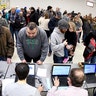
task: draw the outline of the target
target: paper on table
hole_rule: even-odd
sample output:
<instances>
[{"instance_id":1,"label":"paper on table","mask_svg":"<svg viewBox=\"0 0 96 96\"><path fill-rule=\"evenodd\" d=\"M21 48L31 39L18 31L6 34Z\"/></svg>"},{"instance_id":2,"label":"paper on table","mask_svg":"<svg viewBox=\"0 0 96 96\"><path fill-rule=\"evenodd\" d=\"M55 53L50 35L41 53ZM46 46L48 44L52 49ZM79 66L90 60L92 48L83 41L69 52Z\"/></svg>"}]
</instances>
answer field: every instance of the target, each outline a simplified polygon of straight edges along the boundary
<instances>
[{"instance_id":1,"label":"paper on table","mask_svg":"<svg viewBox=\"0 0 96 96\"><path fill-rule=\"evenodd\" d=\"M48 76L47 75L47 69L44 69L38 68L37 72L37 76L44 77Z\"/></svg>"}]
</instances>

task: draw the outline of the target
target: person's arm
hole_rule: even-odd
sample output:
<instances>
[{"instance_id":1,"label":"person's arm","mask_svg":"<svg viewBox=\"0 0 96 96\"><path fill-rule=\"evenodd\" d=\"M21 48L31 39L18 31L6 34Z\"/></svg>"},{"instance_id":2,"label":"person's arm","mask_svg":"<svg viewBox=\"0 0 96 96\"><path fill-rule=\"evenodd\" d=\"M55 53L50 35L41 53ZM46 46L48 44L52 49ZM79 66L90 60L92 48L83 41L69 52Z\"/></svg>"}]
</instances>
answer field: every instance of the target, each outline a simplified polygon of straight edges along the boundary
<instances>
[{"instance_id":1,"label":"person's arm","mask_svg":"<svg viewBox=\"0 0 96 96\"><path fill-rule=\"evenodd\" d=\"M7 55L6 53L7 57L7 63L10 64L11 63L11 59L13 55L14 51L14 42L10 31L8 30L10 29L6 29L7 33L6 35L7 37Z\"/></svg>"},{"instance_id":2,"label":"person's arm","mask_svg":"<svg viewBox=\"0 0 96 96\"><path fill-rule=\"evenodd\" d=\"M55 51L53 52L58 51L63 49L66 44L67 46L67 41L65 39L65 41L60 43L57 39L56 35L58 35L53 33L51 35L51 45L52 51Z\"/></svg>"},{"instance_id":3,"label":"person's arm","mask_svg":"<svg viewBox=\"0 0 96 96\"><path fill-rule=\"evenodd\" d=\"M44 89L42 85L40 85L40 87L39 85L37 89L40 91L38 92L42 92Z\"/></svg>"},{"instance_id":4,"label":"person's arm","mask_svg":"<svg viewBox=\"0 0 96 96\"><path fill-rule=\"evenodd\" d=\"M54 31L55 25L53 19L54 18L50 19L49 24L48 22L48 27L52 33L53 29Z\"/></svg>"},{"instance_id":5,"label":"person's arm","mask_svg":"<svg viewBox=\"0 0 96 96\"><path fill-rule=\"evenodd\" d=\"M56 77L53 79L54 85L49 91L48 90L47 96L59 96L58 91L57 90L60 82L59 81L58 77Z\"/></svg>"},{"instance_id":6,"label":"person's arm","mask_svg":"<svg viewBox=\"0 0 96 96\"><path fill-rule=\"evenodd\" d=\"M76 32L74 32L74 36L72 41L72 45L75 46L77 45L77 37Z\"/></svg>"},{"instance_id":7,"label":"person's arm","mask_svg":"<svg viewBox=\"0 0 96 96\"><path fill-rule=\"evenodd\" d=\"M80 27L79 30L76 31L76 33L82 32L82 27Z\"/></svg>"},{"instance_id":8,"label":"person's arm","mask_svg":"<svg viewBox=\"0 0 96 96\"><path fill-rule=\"evenodd\" d=\"M47 36L45 30L42 35L40 32L41 40L41 44L42 42L41 48L42 46L41 51L41 55L40 60L37 61L37 64L41 64L39 63L43 64L42 63L45 59L47 55L48 49L48 41Z\"/></svg>"},{"instance_id":9,"label":"person's arm","mask_svg":"<svg viewBox=\"0 0 96 96\"><path fill-rule=\"evenodd\" d=\"M19 56L21 61L24 62L26 61L24 57L23 47L22 43L23 37L21 33L23 33L21 31L23 30L20 30L17 37L17 52Z\"/></svg>"},{"instance_id":10,"label":"person's arm","mask_svg":"<svg viewBox=\"0 0 96 96\"><path fill-rule=\"evenodd\" d=\"M48 91L47 96L58 96L60 95L56 95L55 92L57 91L57 87L55 86L54 86Z\"/></svg>"},{"instance_id":11,"label":"person's arm","mask_svg":"<svg viewBox=\"0 0 96 96\"><path fill-rule=\"evenodd\" d=\"M6 19L4 17L3 19L3 26L8 27L8 23Z\"/></svg>"}]
</instances>

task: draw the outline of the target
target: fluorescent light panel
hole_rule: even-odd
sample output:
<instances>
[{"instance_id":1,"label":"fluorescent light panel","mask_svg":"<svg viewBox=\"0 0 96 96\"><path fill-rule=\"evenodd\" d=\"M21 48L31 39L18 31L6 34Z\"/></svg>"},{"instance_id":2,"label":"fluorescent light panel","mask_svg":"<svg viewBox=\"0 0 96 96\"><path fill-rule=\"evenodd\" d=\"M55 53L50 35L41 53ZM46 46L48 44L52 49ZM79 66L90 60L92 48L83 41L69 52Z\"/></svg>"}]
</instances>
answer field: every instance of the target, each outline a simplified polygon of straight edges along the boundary
<instances>
[{"instance_id":1,"label":"fluorescent light panel","mask_svg":"<svg viewBox=\"0 0 96 96\"><path fill-rule=\"evenodd\" d=\"M87 6L93 7L94 5L94 3L89 1L87 1Z\"/></svg>"}]
</instances>

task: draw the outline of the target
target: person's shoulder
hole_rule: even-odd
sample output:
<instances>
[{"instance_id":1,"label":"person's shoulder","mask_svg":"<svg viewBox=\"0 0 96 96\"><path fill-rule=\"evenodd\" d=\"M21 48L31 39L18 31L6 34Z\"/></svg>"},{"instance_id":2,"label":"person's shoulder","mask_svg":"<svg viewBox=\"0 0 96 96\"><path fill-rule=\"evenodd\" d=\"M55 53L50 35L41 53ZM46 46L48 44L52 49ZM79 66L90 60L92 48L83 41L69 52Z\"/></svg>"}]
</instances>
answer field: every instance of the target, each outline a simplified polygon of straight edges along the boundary
<instances>
[{"instance_id":1,"label":"person's shoulder","mask_svg":"<svg viewBox=\"0 0 96 96\"><path fill-rule=\"evenodd\" d=\"M19 32L23 31L27 31L26 30L27 27L24 27L22 28L21 28Z\"/></svg>"},{"instance_id":2,"label":"person's shoulder","mask_svg":"<svg viewBox=\"0 0 96 96\"><path fill-rule=\"evenodd\" d=\"M81 92L83 96L88 96L88 91L85 89L81 87L70 86L67 91L71 92L70 91L73 93L75 91L79 92L77 93L80 94ZM78 94L78 96L79 96L79 95Z\"/></svg>"},{"instance_id":3,"label":"person's shoulder","mask_svg":"<svg viewBox=\"0 0 96 96\"><path fill-rule=\"evenodd\" d=\"M42 27L41 29L38 25L38 30L42 36L43 35L47 33L45 31Z\"/></svg>"},{"instance_id":4,"label":"person's shoulder","mask_svg":"<svg viewBox=\"0 0 96 96\"><path fill-rule=\"evenodd\" d=\"M4 86L3 85L3 89L8 90L12 90L10 89L14 88L15 84L16 85L15 81L14 83L10 83Z\"/></svg>"},{"instance_id":5,"label":"person's shoulder","mask_svg":"<svg viewBox=\"0 0 96 96\"><path fill-rule=\"evenodd\" d=\"M26 32L26 28L28 27L24 27L22 28L21 28L18 34L23 36Z\"/></svg>"},{"instance_id":6,"label":"person's shoulder","mask_svg":"<svg viewBox=\"0 0 96 96\"><path fill-rule=\"evenodd\" d=\"M88 91L85 89L81 88L83 96L88 96Z\"/></svg>"},{"instance_id":7,"label":"person's shoulder","mask_svg":"<svg viewBox=\"0 0 96 96\"><path fill-rule=\"evenodd\" d=\"M9 28L5 26L2 26L3 29L8 30L9 30Z\"/></svg>"},{"instance_id":8,"label":"person's shoulder","mask_svg":"<svg viewBox=\"0 0 96 96\"><path fill-rule=\"evenodd\" d=\"M4 33L6 33L10 32L10 29L8 27L4 26L2 26Z\"/></svg>"},{"instance_id":9,"label":"person's shoulder","mask_svg":"<svg viewBox=\"0 0 96 96\"><path fill-rule=\"evenodd\" d=\"M38 91L38 89L33 86L32 86L28 84L26 84L26 87L32 91L33 92L34 91Z\"/></svg>"},{"instance_id":10,"label":"person's shoulder","mask_svg":"<svg viewBox=\"0 0 96 96\"><path fill-rule=\"evenodd\" d=\"M54 34L58 34L61 33L59 29L57 28L59 27L55 27L52 33Z\"/></svg>"},{"instance_id":11,"label":"person's shoulder","mask_svg":"<svg viewBox=\"0 0 96 96\"><path fill-rule=\"evenodd\" d=\"M55 17L53 17L50 19L50 23L55 20Z\"/></svg>"},{"instance_id":12,"label":"person's shoulder","mask_svg":"<svg viewBox=\"0 0 96 96\"><path fill-rule=\"evenodd\" d=\"M71 34L76 35L76 32L72 31L74 32L70 32Z\"/></svg>"},{"instance_id":13,"label":"person's shoulder","mask_svg":"<svg viewBox=\"0 0 96 96\"><path fill-rule=\"evenodd\" d=\"M0 22L1 20L5 21L6 19L2 17L1 19L0 17Z\"/></svg>"}]
</instances>

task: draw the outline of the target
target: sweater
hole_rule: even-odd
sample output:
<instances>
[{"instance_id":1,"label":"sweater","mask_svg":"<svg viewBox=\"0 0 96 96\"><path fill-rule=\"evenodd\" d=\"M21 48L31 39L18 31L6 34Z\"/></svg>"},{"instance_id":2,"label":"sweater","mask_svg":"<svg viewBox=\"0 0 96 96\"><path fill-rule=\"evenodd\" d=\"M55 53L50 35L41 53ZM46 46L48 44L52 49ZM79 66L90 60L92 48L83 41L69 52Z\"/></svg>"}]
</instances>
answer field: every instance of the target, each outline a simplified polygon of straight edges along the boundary
<instances>
[{"instance_id":1,"label":"sweater","mask_svg":"<svg viewBox=\"0 0 96 96\"><path fill-rule=\"evenodd\" d=\"M63 42L65 38L64 39L64 34L60 32L60 30L56 27L51 35L51 46L53 53L54 54L59 57L64 57L64 46L65 46Z\"/></svg>"},{"instance_id":2,"label":"sweater","mask_svg":"<svg viewBox=\"0 0 96 96\"><path fill-rule=\"evenodd\" d=\"M21 29L18 34L17 45L17 51L19 56L21 60L22 60L26 59L24 58L24 54L25 54L31 58L38 58L36 57L41 56L40 59L42 62L44 61L47 55L48 47L48 41L46 33L44 30L38 27L38 31L36 36L33 38L29 38L26 34L26 27L25 27Z\"/></svg>"}]
</instances>

